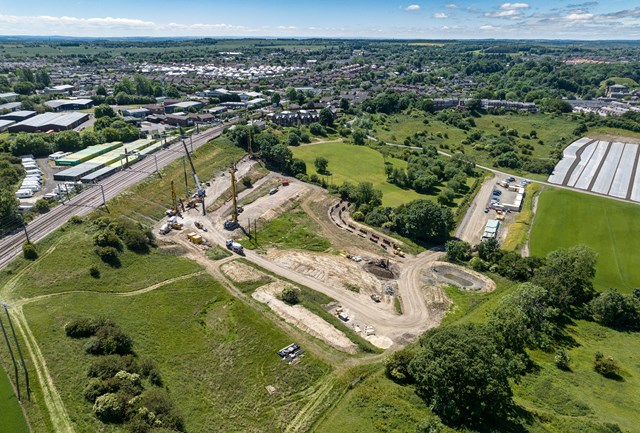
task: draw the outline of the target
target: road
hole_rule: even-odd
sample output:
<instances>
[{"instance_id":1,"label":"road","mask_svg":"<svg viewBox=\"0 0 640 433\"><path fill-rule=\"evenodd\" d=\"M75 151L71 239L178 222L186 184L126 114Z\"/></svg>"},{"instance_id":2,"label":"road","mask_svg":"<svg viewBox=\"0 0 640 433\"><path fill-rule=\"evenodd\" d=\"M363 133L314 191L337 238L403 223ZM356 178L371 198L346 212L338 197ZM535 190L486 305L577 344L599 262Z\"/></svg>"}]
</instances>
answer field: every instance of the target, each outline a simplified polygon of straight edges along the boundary
<instances>
[{"instance_id":1,"label":"road","mask_svg":"<svg viewBox=\"0 0 640 433\"><path fill-rule=\"evenodd\" d=\"M493 189L494 190L497 180L497 176L493 176L483 183L456 230L454 236L459 239L468 242L472 245L478 244L481 240L484 229L489 219L488 215L483 211L490 200Z\"/></svg>"},{"instance_id":2,"label":"road","mask_svg":"<svg viewBox=\"0 0 640 433\"><path fill-rule=\"evenodd\" d=\"M104 194L104 199L109 200L136 183L147 177L156 170L156 159L158 168L161 168L184 155L183 147L181 142L176 142L164 149L150 155L126 170L117 173L95 185L87 185L85 191L74 197L63 205L57 206L47 213L36 218L27 225L30 242L37 242L66 223L70 217L75 215L80 216L87 214L103 203L102 190ZM20 232L0 239L0 270L22 252L22 244L26 240L24 232ZM193 135L193 150L221 134L227 125L222 125Z\"/></svg>"}]
</instances>

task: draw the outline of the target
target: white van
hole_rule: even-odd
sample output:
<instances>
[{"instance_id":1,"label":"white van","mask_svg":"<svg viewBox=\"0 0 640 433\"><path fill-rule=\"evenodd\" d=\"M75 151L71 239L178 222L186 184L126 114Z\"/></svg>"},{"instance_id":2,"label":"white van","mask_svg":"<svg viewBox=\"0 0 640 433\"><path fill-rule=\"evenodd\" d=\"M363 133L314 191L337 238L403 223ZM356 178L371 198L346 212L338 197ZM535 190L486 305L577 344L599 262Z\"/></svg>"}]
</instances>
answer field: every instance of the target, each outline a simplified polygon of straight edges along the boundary
<instances>
[{"instance_id":1,"label":"white van","mask_svg":"<svg viewBox=\"0 0 640 433\"><path fill-rule=\"evenodd\" d=\"M48 158L50 160L56 160L62 157L62 156L66 153L62 151L58 151L54 153L49 155Z\"/></svg>"},{"instance_id":2,"label":"white van","mask_svg":"<svg viewBox=\"0 0 640 433\"><path fill-rule=\"evenodd\" d=\"M23 179L26 180L34 180L40 182L42 178L42 176L34 174L30 175L28 175Z\"/></svg>"},{"instance_id":3,"label":"white van","mask_svg":"<svg viewBox=\"0 0 640 433\"><path fill-rule=\"evenodd\" d=\"M27 169L26 172L27 175L36 175L41 176L42 174L42 172L38 169Z\"/></svg>"},{"instance_id":4,"label":"white van","mask_svg":"<svg viewBox=\"0 0 640 433\"><path fill-rule=\"evenodd\" d=\"M29 198L33 196L33 191L29 189L19 189L15 194L17 199L18 198Z\"/></svg>"}]
</instances>

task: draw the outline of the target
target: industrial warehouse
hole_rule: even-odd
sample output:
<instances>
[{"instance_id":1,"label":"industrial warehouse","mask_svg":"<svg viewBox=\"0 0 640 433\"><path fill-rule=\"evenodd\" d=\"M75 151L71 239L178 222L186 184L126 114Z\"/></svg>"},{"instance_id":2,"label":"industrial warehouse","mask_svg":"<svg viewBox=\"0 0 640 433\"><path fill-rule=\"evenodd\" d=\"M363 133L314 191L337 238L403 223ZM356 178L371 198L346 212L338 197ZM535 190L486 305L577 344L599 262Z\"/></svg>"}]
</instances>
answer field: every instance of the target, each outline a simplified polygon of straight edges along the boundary
<instances>
[{"instance_id":1,"label":"industrial warehouse","mask_svg":"<svg viewBox=\"0 0 640 433\"><path fill-rule=\"evenodd\" d=\"M25 132L46 132L53 131L55 132L72 129L89 120L89 113L45 113L33 116L12 125L7 128L10 133ZM11 114L15 116L18 112Z\"/></svg>"}]
</instances>

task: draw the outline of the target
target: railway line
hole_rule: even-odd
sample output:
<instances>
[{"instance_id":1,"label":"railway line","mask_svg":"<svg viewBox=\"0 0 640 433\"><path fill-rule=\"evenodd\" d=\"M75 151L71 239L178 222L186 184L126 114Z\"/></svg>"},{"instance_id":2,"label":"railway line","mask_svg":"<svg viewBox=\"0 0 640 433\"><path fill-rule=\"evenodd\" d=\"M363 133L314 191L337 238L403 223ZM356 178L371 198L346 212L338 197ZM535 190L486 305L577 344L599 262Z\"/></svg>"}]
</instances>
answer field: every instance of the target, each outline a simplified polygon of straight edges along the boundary
<instances>
[{"instance_id":1,"label":"railway line","mask_svg":"<svg viewBox=\"0 0 640 433\"><path fill-rule=\"evenodd\" d=\"M156 161L158 168L162 168L183 155L182 144L178 141L137 163L130 168L119 172L99 182L95 186L91 185L85 190L62 205L57 206L47 213L36 218L27 225L30 242L37 242L66 223L74 215L81 216L87 214L103 203L103 191L105 200L111 199L131 186L147 177L156 171ZM0 239L0 270L4 267L22 252L22 245L26 238L25 233L22 231ZM193 135L192 140L189 144L194 150L211 140L221 135L227 123Z\"/></svg>"}]
</instances>

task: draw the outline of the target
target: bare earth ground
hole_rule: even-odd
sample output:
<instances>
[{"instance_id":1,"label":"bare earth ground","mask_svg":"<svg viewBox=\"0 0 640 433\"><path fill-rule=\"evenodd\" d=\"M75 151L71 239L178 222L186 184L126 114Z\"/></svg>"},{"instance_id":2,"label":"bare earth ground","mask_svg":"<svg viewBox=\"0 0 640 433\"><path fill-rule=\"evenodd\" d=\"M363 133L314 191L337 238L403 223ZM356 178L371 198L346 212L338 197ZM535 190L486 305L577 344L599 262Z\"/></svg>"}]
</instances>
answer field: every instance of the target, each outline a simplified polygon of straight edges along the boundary
<instances>
[{"instance_id":1,"label":"bare earth ground","mask_svg":"<svg viewBox=\"0 0 640 433\"><path fill-rule=\"evenodd\" d=\"M302 306L298 305L291 306L276 298L287 284L280 280L258 288L251 296L260 302L267 304L272 310L286 321L315 337L320 339L337 349L344 352L355 354L357 350L357 346L347 338L345 334L318 316L312 313Z\"/></svg>"},{"instance_id":2,"label":"bare earth ground","mask_svg":"<svg viewBox=\"0 0 640 433\"><path fill-rule=\"evenodd\" d=\"M313 278L336 287L342 287L348 291L347 283L360 289L360 293L368 295L382 293L382 282L366 271L358 264L344 257L327 254L284 250L268 250L267 259L299 273Z\"/></svg>"},{"instance_id":3,"label":"bare earth ground","mask_svg":"<svg viewBox=\"0 0 640 433\"><path fill-rule=\"evenodd\" d=\"M223 273L232 280L238 283L251 282L256 282L267 275L240 262L236 261L230 261L230 262L223 264L220 268Z\"/></svg>"}]
</instances>

